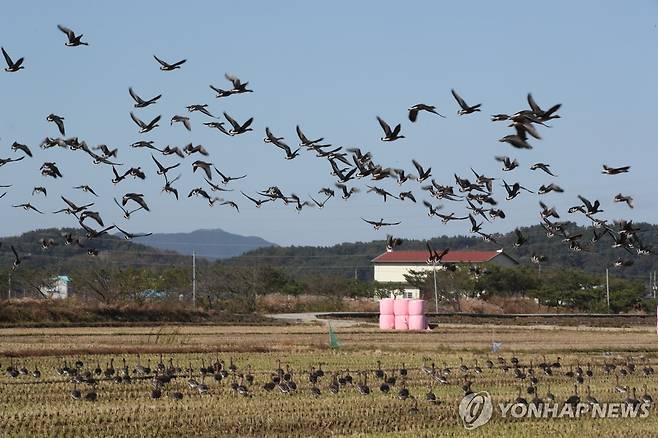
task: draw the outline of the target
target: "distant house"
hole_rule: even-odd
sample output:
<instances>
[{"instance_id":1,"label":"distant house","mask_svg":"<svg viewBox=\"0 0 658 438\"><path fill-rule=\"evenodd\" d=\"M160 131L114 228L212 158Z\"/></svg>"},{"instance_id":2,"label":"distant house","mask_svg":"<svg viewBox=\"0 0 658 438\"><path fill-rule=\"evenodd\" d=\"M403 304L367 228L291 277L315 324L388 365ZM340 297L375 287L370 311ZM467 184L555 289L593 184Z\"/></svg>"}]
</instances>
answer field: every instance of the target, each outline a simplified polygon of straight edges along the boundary
<instances>
[{"instance_id":1,"label":"distant house","mask_svg":"<svg viewBox=\"0 0 658 438\"><path fill-rule=\"evenodd\" d=\"M417 271L431 271L433 266L427 263L428 251L390 251L382 254L372 260L374 267L374 281L394 286L400 291L399 293L391 292L391 297L420 298L420 290L408 284L404 276L412 270ZM492 251L450 251L443 257L442 262L447 263L476 265L481 264L491 264L506 267L516 266L520 263L500 249Z\"/></svg>"},{"instance_id":2,"label":"distant house","mask_svg":"<svg viewBox=\"0 0 658 438\"><path fill-rule=\"evenodd\" d=\"M65 275L61 275L51 279L51 284L47 286L42 286L40 289L41 293L48 297L52 299L64 299L68 298L69 294L69 284L71 281L70 277Z\"/></svg>"},{"instance_id":3,"label":"distant house","mask_svg":"<svg viewBox=\"0 0 658 438\"><path fill-rule=\"evenodd\" d=\"M167 292L150 289L149 290L145 290L136 294L136 298L143 299L163 300L167 298L168 296Z\"/></svg>"}]
</instances>

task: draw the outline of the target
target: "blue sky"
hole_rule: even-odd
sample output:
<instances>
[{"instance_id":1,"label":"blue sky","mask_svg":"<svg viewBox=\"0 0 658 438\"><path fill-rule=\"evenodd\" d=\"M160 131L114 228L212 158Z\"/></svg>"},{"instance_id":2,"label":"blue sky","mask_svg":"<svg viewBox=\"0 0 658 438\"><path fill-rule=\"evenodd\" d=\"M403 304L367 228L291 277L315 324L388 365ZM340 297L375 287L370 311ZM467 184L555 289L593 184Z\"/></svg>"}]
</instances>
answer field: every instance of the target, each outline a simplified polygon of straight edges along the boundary
<instances>
[{"instance_id":1,"label":"blue sky","mask_svg":"<svg viewBox=\"0 0 658 438\"><path fill-rule=\"evenodd\" d=\"M289 162L278 149L262 142L265 126L296 145L295 124L300 124L310 137L322 136L335 145L371 151L379 164L412 170L411 158L432 166L434 179L443 184L454 184L453 173L470 177L470 167L494 177L503 175L493 155L518 157L522 167L504 177L533 189L554 181L567 192L539 197L526 193L508 203L498 181L495 194L509 218L484 226L487 232L501 232L538 222L538 199L557 207L569 220L565 209L577 203L577 194L600 199L608 219L625 218L655 222L658 206L655 196L658 126L654 104L658 100L656 44L658 40L658 2L560 1L535 5L524 2L315 2L293 1L261 2L102 2L64 1L55 3L13 2L3 7L0 42L14 59L25 56L25 69L16 74L0 72L0 158L17 155L8 149L14 140L30 145L36 158L0 168L0 184L15 184L0 204L1 235L11 235L37 228L74 225L69 216L28 214L10 205L30 201L47 212L61 208L60 192L81 203L92 198L70 188L77 184L91 184L101 197L96 206L106 219L132 231L176 232L218 227L234 233L256 235L280 244L322 244L383 238L387 230L373 231L359 217L403 221L394 231L399 236L418 238L467 232L464 222L445 226L427 216L423 207L393 200L384 204L379 197L364 190L348 202L333 198L323 210L297 212L280 204L254 209L236 190L252 193L273 184L304 197L334 183L328 163L308 152ZM241 213L195 199L177 201L160 191L162 184L146 151L128 147L139 139L155 140L156 146L202 144L212 153L209 161L232 175L248 173L225 198L240 203ZM57 130L44 119L50 112L65 116L67 131L93 145L104 143L119 148L119 162L144 167L148 180L112 186L110 167L94 167L82 153L59 150L40 151L37 144L46 136L57 136ZM496 140L511 130L489 120L490 114L524 109L529 91L544 108L561 101L560 115L531 151L519 151ZM214 115L226 111L240 120L255 117L254 132L231 138L203 126L206 116L192 113L192 133L168 122L173 114L187 115L186 104L207 103ZM134 111L145 120L162 113L161 127L149 134L139 134L128 113L133 109L127 87L132 86L143 97L164 94L158 105ZM111 200L129 191L144 192L153 213L134 216L127 224ZM225 87L224 72L234 73L249 83L256 92L217 100L208 85ZM377 114L392 123L402 122L403 141L381 143ZM414 126L406 118L406 108L418 102L435 104L447 119L422 114ZM482 103L482 113L459 118L449 89L456 88L469 103ZM181 165L180 193L205 184L200 174L191 174L192 156ZM58 22L84 34L90 47L67 48ZM44 161L56 161L66 178L56 182L41 176L38 170ZM152 54L170 61L188 59L180 71L160 72ZM613 177L600 175L601 164L633 166L630 174ZM527 169L538 160L552 164L557 180ZM611 202L617 192L634 196L635 210ZM48 185L49 197L31 197L33 186ZM463 213L463 205L444 202L444 212ZM426 198L415 182L402 187ZM392 180L377 185L400 191Z\"/></svg>"}]
</instances>

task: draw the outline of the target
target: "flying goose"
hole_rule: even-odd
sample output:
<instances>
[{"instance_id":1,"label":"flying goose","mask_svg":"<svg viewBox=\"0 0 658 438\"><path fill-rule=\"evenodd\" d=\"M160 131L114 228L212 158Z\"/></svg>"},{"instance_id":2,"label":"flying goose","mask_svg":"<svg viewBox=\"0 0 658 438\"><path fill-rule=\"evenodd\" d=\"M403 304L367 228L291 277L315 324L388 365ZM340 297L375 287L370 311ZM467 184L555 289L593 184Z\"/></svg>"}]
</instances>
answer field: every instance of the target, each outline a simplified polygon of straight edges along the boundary
<instances>
[{"instance_id":1,"label":"flying goose","mask_svg":"<svg viewBox=\"0 0 658 438\"><path fill-rule=\"evenodd\" d=\"M104 158L111 158L109 157L117 158L118 150L118 148L112 149L110 149L107 145L103 144L101 144L93 148L95 150L100 150L103 154Z\"/></svg>"},{"instance_id":2,"label":"flying goose","mask_svg":"<svg viewBox=\"0 0 658 438\"><path fill-rule=\"evenodd\" d=\"M180 147L167 145L161 152L162 154L166 156L171 155L176 155L180 157L180 158L184 158L185 156L184 152L179 148Z\"/></svg>"},{"instance_id":3,"label":"flying goose","mask_svg":"<svg viewBox=\"0 0 658 438\"><path fill-rule=\"evenodd\" d=\"M417 179L419 183L423 182L431 177L431 167L427 168L427 170L426 170L414 159L412 159L412 163L418 172L418 176Z\"/></svg>"},{"instance_id":4,"label":"flying goose","mask_svg":"<svg viewBox=\"0 0 658 438\"><path fill-rule=\"evenodd\" d=\"M561 104L556 104L544 112L535 101L530 93L528 93L527 100L533 114L537 117L542 121L545 121L561 117L558 115L554 114L561 106Z\"/></svg>"},{"instance_id":5,"label":"flying goose","mask_svg":"<svg viewBox=\"0 0 658 438\"><path fill-rule=\"evenodd\" d=\"M24 158L24 156L20 156L22 157L16 159L8 158L4 159L0 158L0 167L4 166L6 164L23 160Z\"/></svg>"},{"instance_id":6,"label":"flying goose","mask_svg":"<svg viewBox=\"0 0 658 438\"><path fill-rule=\"evenodd\" d=\"M504 185L502 186L506 189L507 195L506 200L511 200L518 196L520 194L520 190L524 190L530 193L534 193L534 192L522 186L517 182L515 183L511 186L503 180Z\"/></svg>"},{"instance_id":7,"label":"flying goose","mask_svg":"<svg viewBox=\"0 0 658 438\"><path fill-rule=\"evenodd\" d=\"M12 205L12 207L17 208L22 208L26 211L30 211L31 210L41 214L45 214L43 212L33 206L29 203L22 203L24 204Z\"/></svg>"},{"instance_id":8,"label":"flying goose","mask_svg":"<svg viewBox=\"0 0 658 438\"><path fill-rule=\"evenodd\" d=\"M445 117L437 112L435 106L420 103L415 105L414 105L408 109L408 117L411 122L416 122L418 115L420 111L426 111L437 115L445 119Z\"/></svg>"},{"instance_id":9,"label":"flying goose","mask_svg":"<svg viewBox=\"0 0 658 438\"><path fill-rule=\"evenodd\" d=\"M260 199L258 200L249 196L243 192L241 191L240 193L255 204L257 208L260 208L264 203L269 202L275 200L272 198Z\"/></svg>"},{"instance_id":10,"label":"flying goose","mask_svg":"<svg viewBox=\"0 0 658 438\"><path fill-rule=\"evenodd\" d=\"M173 193L177 201L179 198L178 191L171 185L173 184L179 179L180 179L181 175L179 175L171 181L169 181L166 174L164 174L165 180L165 185L162 189L161 192Z\"/></svg>"},{"instance_id":11,"label":"flying goose","mask_svg":"<svg viewBox=\"0 0 658 438\"><path fill-rule=\"evenodd\" d=\"M383 189L376 186L372 186L366 185L367 188L368 186L368 193L373 192L374 192L382 196L385 203L387 201L387 197L391 197L396 199L400 199L391 193Z\"/></svg>"},{"instance_id":12,"label":"flying goose","mask_svg":"<svg viewBox=\"0 0 658 438\"><path fill-rule=\"evenodd\" d=\"M133 112L129 112L132 119L139 127L139 133L146 133L150 131L159 126L158 123L161 118L161 115L158 115L147 124L141 120L136 116L135 116Z\"/></svg>"},{"instance_id":13,"label":"flying goose","mask_svg":"<svg viewBox=\"0 0 658 438\"><path fill-rule=\"evenodd\" d=\"M19 150L20 150L26 155L30 157L32 157L33 156L31 151L27 145L21 144L17 142L14 142L11 146L11 150L15 152Z\"/></svg>"},{"instance_id":14,"label":"flying goose","mask_svg":"<svg viewBox=\"0 0 658 438\"><path fill-rule=\"evenodd\" d=\"M451 89L451 93L459 105L461 109L456 113L459 115L463 115L470 114L474 112L480 112L481 103L473 106L469 106L464 100L454 89Z\"/></svg>"},{"instance_id":15,"label":"flying goose","mask_svg":"<svg viewBox=\"0 0 658 438\"><path fill-rule=\"evenodd\" d=\"M531 149L533 148L525 139L518 135L507 135L499 139L499 142L505 142L518 149Z\"/></svg>"},{"instance_id":16,"label":"flying goose","mask_svg":"<svg viewBox=\"0 0 658 438\"><path fill-rule=\"evenodd\" d=\"M556 177L558 175L553 174L549 168L550 166L551 165L539 162L534 164L530 166L530 170L535 170L539 169L552 176Z\"/></svg>"},{"instance_id":17,"label":"flying goose","mask_svg":"<svg viewBox=\"0 0 658 438\"><path fill-rule=\"evenodd\" d=\"M519 228L516 228L514 231L516 235L516 239L513 245L513 246L518 248L519 247L526 243L528 239L522 234Z\"/></svg>"},{"instance_id":18,"label":"flying goose","mask_svg":"<svg viewBox=\"0 0 658 438\"><path fill-rule=\"evenodd\" d=\"M141 206L133 210L129 210L122 206L116 198L114 198L114 201L117 206L121 209L123 213L123 217L127 220L129 220L131 215L136 212L143 209L143 207Z\"/></svg>"},{"instance_id":19,"label":"flying goose","mask_svg":"<svg viewBox=\"0 0 658 438\"><path fill-rule=\"evenodd\" d=\"M211 181L206 178L203 179L208 183L208 184L213 192L218 191L229 192L234 190L224 188L219 186L220 185L215 184Z\"/></svg>"},{"instance_id":20,"label":"flying goose","mask_svg":"<svg viewBox=\"0 0 658 438\"><path fill-rule=\"evenodd\" d=\"M208 126L208 127L217 129L221 132L225 134L230 136L231 135L224 127L225 123L223 122L205 122L204 125Z\"/></svg>"},{"instance_id":21,"label":"flying goose","mask_svg":"<svg viewBox=\"0 0 658 438\"><path fill-rule=\"evenodd\" d=\"M373 225L374 230L379 230L381 227L386 226L393 226L401 224L401 222L384 222L383 218L378 221L368 220L361 218L363 221L367 223Z\"/></svg>"},{"instance_id":22,"label":"flying goose","mask_svg":"<svg viewBox=\"0 0 658 438\"><path fill-rule=\"evenodd\" d=\"M324 140L324 138L320 138L313 140L309 140L304 134L298 124L296 127L296 132L298 136L300 141L299 146L309 147L314 146L315 146L319 143Z\"/></svg>"},{"instance_id":23,"label":"flying goose","mask_svg":"<svg viewBox=\"0 0 658 438\"><path fill-rule=\"evenodd\" d=\"M210 88L217 93L215 97L217 98L221 98L230 96L230 95L234 94L234 91L230 90L224 90L214 86L213 85L209 85Z\"/></svg>"},{"instance_id":24,"label":"flying goose","mask_svg":"<svg viewBox=\"0 0 658 438\"><path fill-rule=\"evenodd\" d=\"M152 56L156 59L155 60L162 66L160 66L160 70L165 71L172 71L176 69L180 69L180 66L186 62L186 59L184 59L175 63L171 64L168 63L160 59L155 55Z\"/></svg>"},{"instance_id":25,"label":"flying goose","mask_svg":"<svg viewBox=\"0 0 658 438\"><path fill-rule=\"evenodd\" d=\"M269 127L265 127L266 137L262 140L266 143L273 143L275 144L285 139L283 138L285 137L277 137L270 131Z\"/></svg>"},{"instance_id":26,"label":"flying goose","mask_svg":"<svg viewBox=\"0 0 658 438\"><path fill-rule=\"evenodd\" d=\"M234 177L228 176L224 174L215 167L213 167L214 169L222 179L223 184L226 185L230 182L233 181L242 179L247 177L247 174L238 177Z\"/></svg>"},{"instance_id":27,"label":"flying goose","mask_svg":"<svg viewBox=\"0 0 658 438\"><path fill-rule=\"evenodd\" d=\"M191 155L195 153L199 153L204 156L209 156L208 152L203 145L198 144L200 145L195 146L194 147L192 143L189 143L184 147L183 152L188 155Z\"/></svg>"},{"instance_id":28,"label":"flying goose","mask_svg":"<svg viewBox=\"0 0 658 438\"><path fill-rule=\"evenodd\" d=\"M132 201L143 207L144 209L145 210L150 212L150 210L147 204L144 199L144 195L143 194L133 193L127 193L123 196L122 201L122 205L124 206L126 205L128 201Z\"/></svg>"},{"instance_id":29,"label":"flying goose","mask_svg":"<svg viewBox=\"0 0 658 438\"><path fill-rule=\"evenodd\" d=\"M170 125L172 125L178 122L178 123L182 123L185 128L189 131L191 131L191 125L189 117L177 115L175 115L171 118Z\"/></svg>"},{"instance_id":30,"label":"flying goose","mask_svg":"<svg viewBox=\"0 0 658 438\"><path fill-rule=\"evenodd\" d=\"M594 215L600 212L603 212L603 210L599 209L600 206L600 202L596 199L594 203L592 203L587 199L580 195L578 195L578 199L582 202L586 209L586 214L589 216Z\"/></svg>"},{"instance_id":31,"label":"flying goose","mask_svg":"<svg viewBox=\"0 0 658 438\"><path fill-rule=\"evenodd\" d=\"M83 192L90 193L95 196L98 197L98 196L92 188L88 185L81 185L73 187L73 189L78 190L82 190Z\"/></svg>"},{"instance_id":32,"label":"flying goose","mask_svg":"<svg viewBox=\"0 0 658 438\"><path fill-rule=\"evenodd\" d=\"M318 192L318 194L323 194L327 196L327 198L334 197L335 195L335 191L329 188L323 187Z\"/></svg>"},{"instance_id":33,"label":"flying goose","mask_svg":"<svg viewBox=\"0 0 658 438\"><path fill-rule=\"evenodd\" d=\"M389 252L393 251L395 247L402 245L403 241L401 238L397 238L391 235L388 235L387 238L386 247L386 251Z\"/></svg>"},{"instance_id":34,"label":"flying goose","mask_svg":"<svg viewBox=\"0 0 658 438\"><path fill-rule=\"evenodd\" d=\"M7 53L3 47L2 46L1 50L5 60L7 66L4 70L7 72L17 72L21 69L24 69L23 62L24 62L24 58L23 57L19 58L15 63Z\"/></svg>"},{"instance_id":35,"label":"flying goose","mask_svg":"<svg viewBox=\"0 0 658 438\"><path fill-rule=\"evenodd\" d=\"M423 200L423 205L428 208L428 216L431 217L437 215L438 215L438 211L444 207L441 205L435 207L430 203L427 201Z\"/></svg>"},{"instance_id":36,"label":"flying goose","mask_svg":"<svg viewBox=\"0 0 658 438\"><path fill-rule=\"evenodd\" d=\"M550 193L550 192L563 193L564 191L561 187L553 183L552 183L548 185L541 185L539 188L537 193L540 195Z\"/></svg>"},{"instance_id":37,"label":"flying goose","mask_svg":"<svg viewBox=\"0 0 658 438\"><path fill-rule=\"evenodd\" d=\"M377 116L377 119L385 135L381 137L381 141L394 141L401 138L406 138L402 135L399 135L401 129L401 125L397 124L395 128L392 131L390 127L381 117Z\"/></svg>"},{"instance_id":38,"label":"flying goose","mask_svg":"<svg viewBox=\"0 0 658 438\"><path fill-rule=\"evenodd\" d=\"M152 98L147 100L143 100L140 96L136 94L132 87L129 87L129 93L132 98L135 102L134 107L137 108L144 108L155 103L163 96L160 94Z\"/></svg>"},{"instance_id":39,"label":"flying goose","mask_svg":"<svg viewBox=\"0 0 658 438\"><path fill-rule=\"evenodd\" d=\"M237 135L242 134L249 131L254 131L250 126L253 122L253 117L250 118L242 124L239 124L238 122L225 112L223 114L227 121L232 125L232 129L228 131L229 135L233 136Z\"/></svg>"},{"instance_id":40,"label":"flying goose","mask_svg":"<svg viewBox=\"0 0 658 438\"><path fill-rule=\"evenodd\" d=\"M347 186L345 184L337 183L336 182L335 186L340 189L341 189L343 193L342 198L346 200L350 198L354 193L358 193L359 189L355 187L352 187L348 190Z\"/></svg>"},{"instance_id":41,"label":"flying goose","mask_svg":"<svg viewBox=\"0 0 658 438\"><path fill-rule=\"evenodd\" d=\"M415 197L411 191L407 191L405 192L400 192L399 197L400 200L403 201L406 199L410 199L410 200L415 203L417 202L415 198Z\"/></svg>"},{"instance_id":42,"label":"flying goose","mask_svg":"<svg viewBox=\"0 0 658 438\"><path fill-rule=\"evenodd\" d=\"M89 218L95 221L100 227L104 227L105 226L99 212L92 211L88 210L82 211L79 217L79 221L80 223L84 222L85 219Z\"/></svg>"},{"instance_id":43,"label":"flying goose","mask_svg":"<svg viewBox=\"0 0 658 438\"><path fill-rule=\"evenodd\" d=\"M43 196L47 197L47 190L46 188L41 186L38 186L33 188L32 195L33 197L36 193L40 193L44 195Z\"/></svg>"},{"instance_id":44,"label":"flying goose","mask_svg":"<svg viewBox=\"0 0 658 438\"><path fill-rule=\"evenodd\" d=\"M482 224L483 223L478 224L475 219L470 213L468 216L469 220L471 223L471 230L469 230L473 233L477 233L481 230Z\"/></svg>"},{"instance_id":45,"label":"flying goose","mask_svg":"<svg viewBox=\"0 0 658 438\"><path fill-rule=\"evenodd\" d=\"M621 195L623 194L619 193L613 198L613 202L619 203L624 202L628 205L628 207L632 209L634 208L633 199L631 196Z\"/></svg>"},{"instance_id":46,"label":"flying goose","mask_svg":"<svg viewBox=\"0 0 658 438\"><path fill-rule=\"evenodd\" d=\"M519 165L518 161L515 159L512 160L510 157L504 156L495 156L494 158L498 161L503 163L503 167L502 170L505 171L510 171L518 167Z\"/></svg>"},{"instance_id":47,"label":"flying goose","mask_svg":"<svg viewBox=\"0 0 658 438\"><path fill-rule=\"evenodd\" d=\"M55 162L45 162L40 168L41 174L44 176L48 176L54 178L59 178L63 177L63 176L60 171Z\"/></svg>"},{"instance_id":48,"label":"flying goose","mask_svg":"<svg viewBox=\"0 0 658 438\"><path fill-rule=\"evenodd\" d=\"M234 75L229 74L225 72L225 78L232 83L233 87L230 91L232 94L236 94L250 92L254 91L246 88L249 82L242 82L239 78Z\"/></svg>"},{"instance_id":49,"label":"flying goose","mask_svg":"<svg viewBox=\"0 0 658 438\"><path fill-rule=\"evenodd\" d=\"M212 181L212 173L211 171L212 163L206 162L200 160L196 160L192 165L193 172L194 174L198 168L202 169L205 173L208 179Z\"/></svg>"},{"instance_id":50,"label":"flying goose","mask_svg":"<svg viewBox=\"0 0 658 438\"><path fill-rule=\"evenodd\" d=\"M553 207L549 208L547 205L540 201L539 203L542 210L540 213L541 218L543 219L552 217L556 219L559 219L560 217L555 207Z\"/></svg>"},{"instance_id":51,"label":"flying goose","mask_svg":"<svg viewBox=\"0 0 658 438\"><path fill-rule=\"evenodd\" d=\"M143 237L147 237L153 234L151 233L146 233L136 234L127 232L124 230L115 225L115 228L121 232L124 236L125 240L131 240L135 238Z\"/></svg>"},{"instance_id":52,"label":"flying goose","mask_svg":"<svg viewBox=\"0 0 658 438\"><path fill-rule=\"evenodd\" d=\"M70 47L74 47L82 45L88 46L89 44L86 42L82 42L81 39L83 36L83 34L75 35L74 31L62 25L56 25L60 31L67 35L68 40L65 45Z\"/></svg>"},{"instance_id":53,"label":"flying goose","mask_svg":"<svg viewBox=\"0 0 658 438\"><path fill-rule=\"evenodd\" d=\"M611 175L615 175L629 172L630 168L630 166L625 166L616 168L610 167L604 164L603 169L601 173Z\"/></svg>"},{"instance_id":54,"label":"flying goose","mask_svg":"<svg viewBox=\"0 0 658 438\"><path fill-rule=\"evenodd\" d=\"M448 214L443 214L438 213L436 214L440 219L441 217L441 221L444 225L451 221L456 220L464 220L468 219L468 216L458 217L456 217L454 212Z\"/></svg>"},{"instance_id":55,"label":"flying goose","mask_svg":"<svg viewBox=\"0 0 658 438\"><path fill-rule=\"evenodd\" d=\"M153 160L156 164L158 168L157 174L160 175L165 175L166 177L167 172L180 166L181 163L178 163L172 166L167 167L163 166L151 153L151 156Z\"/></svg>"},{"instance_id":56,"label":"flying goose","mask_svg":"<svg viewBox=\"0 0 658 438\"><path fill-rule=\"evenodd\" d=\"M236 210L239 214L239 208L237 204L233 201L224 201L219 204L221 205L227 205L236 209Z\"/></svg>"},{"instance_id":57,"label":"flying goose","mask_svg":"<svg viewBox=\"0 0 658 438\"><path fill-rule=\"evenodd\" d=\"M46 118L47 121L52 122L56 124L61 135L66 135L65 133L64 118L55 114L51 113Z\"/></svg>"},{"instance_id":58,"label":"flying goose","mask_svg":"<svg viewBox=\"0 0 658 438\"><path fill-rule=\"evenodd\" d=\"M215 116L211 114L207 108L209 106L206 104L193 104L195 105L190 105L186 106L188 112L200 112L212 118L216 118Z\"/></svg>"}]
</instances>

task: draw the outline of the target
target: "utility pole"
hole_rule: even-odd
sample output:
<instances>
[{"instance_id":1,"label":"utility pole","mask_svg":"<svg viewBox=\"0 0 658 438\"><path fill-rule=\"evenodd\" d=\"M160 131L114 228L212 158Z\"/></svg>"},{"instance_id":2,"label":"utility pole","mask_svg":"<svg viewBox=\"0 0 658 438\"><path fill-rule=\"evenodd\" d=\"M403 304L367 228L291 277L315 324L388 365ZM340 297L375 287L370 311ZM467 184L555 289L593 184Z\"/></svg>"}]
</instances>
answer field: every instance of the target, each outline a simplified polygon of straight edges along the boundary
<instances>
[{"instance_id":1,"label":"utility pole","mask_svg":"<svg viewBox=\"0 0 658 438\"><path fill-rule=\"evenodd\" d=\"M12 292L11 281L11 272L9 272L8 277L8 299L11 299Z\"/></svg>"},{"instance_id":2,"label":"utility pole","mask_svg":"<svg viewBox=\"0 0 658 438\"><path fill-rule=\"evenodd\" d=\"M438 294L437 289L436 270L436 261L433 261L433 281L434 285L435 305L435 312L438 313Z\"/></svg>"},{"instance_id":3,"label":"utility pole","mask_svg":"<svg viewBox=\"0 0 658 438\"><path fill-rule=\"evenodd\" d=\"M610 300L609 281L609 270L610 269L606 268L606 295L607 303L608 313L610 313Z\"/></svg>"},{"instance_id":4,"label":"utility pole","mask_svg":"<svg viewBox=\"0 0 658 438\"><path fill-rule=\"evenodd\" d=\"M196 260L195 253L193 250L192 259L192 292L193 306L196 310Z\"/></svg>"}]
</instances>

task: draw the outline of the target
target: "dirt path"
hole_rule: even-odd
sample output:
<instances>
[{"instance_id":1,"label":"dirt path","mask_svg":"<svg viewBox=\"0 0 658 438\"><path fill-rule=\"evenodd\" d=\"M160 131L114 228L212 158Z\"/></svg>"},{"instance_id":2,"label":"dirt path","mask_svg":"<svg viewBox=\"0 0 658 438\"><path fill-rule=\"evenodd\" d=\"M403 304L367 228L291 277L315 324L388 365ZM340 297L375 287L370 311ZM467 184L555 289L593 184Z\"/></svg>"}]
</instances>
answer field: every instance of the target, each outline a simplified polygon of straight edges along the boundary
<instances>
[{"instance_id":1,"label":"dirt path","mask_svg":"<svg viewBox=\"0 0 658 438\"><path fill-rule=\"evenodd\" d=\"M332 319L318 318L318 315L331 315L331 312L320 312L316 313L310 312L306 313L290 313L272 314L264 315L270 318L284 320L289 322L296 321L308 324L310 323L327 325L331 324L334 327L350 327L365 323L346 319Z\"/></svg>"}]
</instances>

